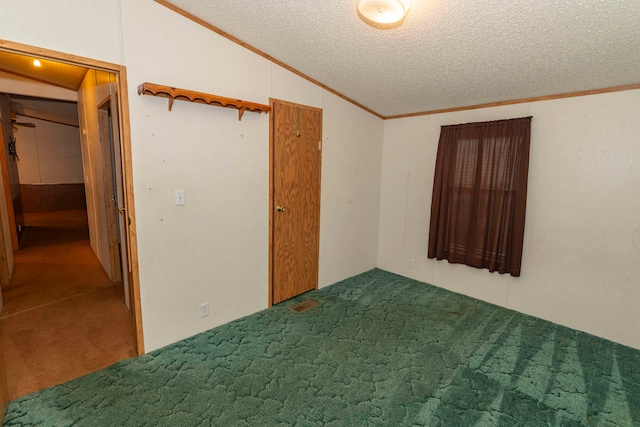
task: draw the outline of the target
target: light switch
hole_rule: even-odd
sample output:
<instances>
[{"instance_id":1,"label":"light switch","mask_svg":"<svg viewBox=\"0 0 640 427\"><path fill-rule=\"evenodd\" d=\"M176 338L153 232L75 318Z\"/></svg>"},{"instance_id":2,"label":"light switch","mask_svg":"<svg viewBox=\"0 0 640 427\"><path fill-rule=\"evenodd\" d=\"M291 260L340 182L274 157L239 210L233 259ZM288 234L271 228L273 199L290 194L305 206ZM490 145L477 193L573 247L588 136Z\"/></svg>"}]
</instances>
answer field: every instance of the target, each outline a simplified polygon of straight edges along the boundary
<instances>
[{"instance_id":1,"label":"light switch","mask_svg":"<svg viewBox=\"0 0 640 427\"><path fill-rule=\"evenodd\" d=\"M183 190L175 190L175 205L177 206L181 206L185 205L185 191Z\"/></svg>"}]
</instances>

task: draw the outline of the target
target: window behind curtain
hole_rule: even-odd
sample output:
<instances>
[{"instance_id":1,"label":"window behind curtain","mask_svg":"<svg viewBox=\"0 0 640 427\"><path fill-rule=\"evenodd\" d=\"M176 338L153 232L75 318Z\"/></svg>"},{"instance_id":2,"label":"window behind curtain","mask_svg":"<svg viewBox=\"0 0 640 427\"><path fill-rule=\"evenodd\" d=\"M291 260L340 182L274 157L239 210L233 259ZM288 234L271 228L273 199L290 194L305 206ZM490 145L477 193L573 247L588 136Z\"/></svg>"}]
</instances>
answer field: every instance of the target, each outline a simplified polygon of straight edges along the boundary
<instances>
[{"instance_id":1,"label":"window behind curtain","mask_svg":"<svg viewBox=\"0 0 640 427\"><path fill-rule=\"evenodd\" d=\"M431 213L428 258L445 259L452 263L460 263L516 276L520 276L525 218L531 117L458 125L442 126L436 162Z\"/></svg>"}]
</instances>

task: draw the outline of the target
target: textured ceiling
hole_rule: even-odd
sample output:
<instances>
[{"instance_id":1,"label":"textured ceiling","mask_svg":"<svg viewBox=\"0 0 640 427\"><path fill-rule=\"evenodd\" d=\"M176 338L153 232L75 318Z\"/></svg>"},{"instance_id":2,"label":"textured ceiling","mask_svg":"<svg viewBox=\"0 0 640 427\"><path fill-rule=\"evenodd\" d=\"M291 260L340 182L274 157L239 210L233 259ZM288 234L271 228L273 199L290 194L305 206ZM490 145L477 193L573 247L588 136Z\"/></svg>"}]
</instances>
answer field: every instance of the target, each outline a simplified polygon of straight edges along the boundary
<instances>
[{"instance_id":1,"label":"textured ceiling","mask_svg":"<svg viewBox=\"0 0 640 427\"><path fill-rule=\"evenodd\" d=\"M320 2L313 0L267 1L243 0L169 0L172 4L251 45L278 60L384 116L412 113L640 83L640 0L414 0L405 22L398 28L383 30L372 28L359 19L356 9L356 0L339 0Z\"/></svg>"}]
</instances>

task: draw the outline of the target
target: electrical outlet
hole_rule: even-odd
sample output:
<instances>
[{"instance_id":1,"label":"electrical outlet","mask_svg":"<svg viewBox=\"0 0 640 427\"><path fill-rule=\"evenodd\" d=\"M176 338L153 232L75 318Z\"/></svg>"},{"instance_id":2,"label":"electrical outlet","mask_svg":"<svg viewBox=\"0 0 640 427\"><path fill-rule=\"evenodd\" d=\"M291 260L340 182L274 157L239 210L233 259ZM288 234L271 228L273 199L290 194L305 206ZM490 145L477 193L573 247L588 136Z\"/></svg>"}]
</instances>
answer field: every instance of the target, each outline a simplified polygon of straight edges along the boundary
<instances>
[{"instance_id":1,"label":"electrical outlet","mask_svg":"<svg viewBox=\"0 0 640 427\"><path fill-rule=\"evenodd\" d=\"M413 269L414 267L414 258L409 258L409 269Z\"/></svg>"},{"instance_id":2,"label":"electrical outlet","mask_svg":"<svg viewBox=\"0 0 640 427\"><path fill-rule=\"evenodd\" d=\"M185 191L183 190L175 190L175 205L177 206L181 206L185 205Z\"/></svg>"},{"instance_id":3,"label":"electrical outlet","mask_svg":"<svg viewBox=\"0 0 640 427\"><path fill-rule=\"evenodd\" d=\"M209 305L208 303L204 303L200 305L200 317L207 317L209 314Z\"/></svg>"}]
</instances>

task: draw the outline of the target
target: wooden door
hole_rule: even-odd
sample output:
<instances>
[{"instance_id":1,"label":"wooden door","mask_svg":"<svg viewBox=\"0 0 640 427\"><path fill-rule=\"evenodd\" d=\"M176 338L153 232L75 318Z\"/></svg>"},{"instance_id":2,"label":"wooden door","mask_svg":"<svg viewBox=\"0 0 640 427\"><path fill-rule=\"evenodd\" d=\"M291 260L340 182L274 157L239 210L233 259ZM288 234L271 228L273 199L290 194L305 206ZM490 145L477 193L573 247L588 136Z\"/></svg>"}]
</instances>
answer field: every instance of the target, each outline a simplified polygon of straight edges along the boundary
<instances>
[{"instance_id":1,"label":"wooden door","mask_svg":"<svg viewBox=\"0 0 640 427\"><path fill-rule=\"evenodd\" d=\"M270 306L310 290L317 289L318 278L321 156L322 126L322 110L286 102L271 100L271 123L271 248L270 257L271 267Z\"/></svg>"},{"instance_id":2,"label":"wooden door","mask_svg":"<svg viewBox=\"0 0 640 427\"><path fill-rule=\"evenodd\" d=\"M0 225L0 305L2 301L1 287L7 286L10 280L9 267L9 255L6 250L5 239L9 239L11 236L4 236L1 224ZM3 181L0 185L2 185L6 195L6 190L5 183L7 178L5 178L4 173L5 168L2 165L2 157L0 152L0 167L2 169L2 173L0 173L0 178ZM3 124L0 121L0 142L4 144ZM1 148L0 151L4 151ZM6 209L9 209L8 205ZM1 199L0 203L2 203Z\"/></svg>"},{"instance_id":3,"label":"wooden door","mask_svg":"<svg viewBox=\"0 0 640 427\"><path fill-rule=\"evenodd\" d=\"M122 271L121 260L119 250L119 241L117 225L117 207L112 148L112 136L111 123L110 102L108 101L98 109L102 169L103 173L102 180L104 195L105 215L111 270L109 275L113 283L122 281Z\"/></svg>"},{"instance_id":4,"label":"wooden door","mask_svg":"<svg viewBox=\"0 0 640 427\"><path fill-rule=\"evenodd\" d=\"M115 84L111 84L111 93L109 97L98 109L104 177L104 190L107 207L107 225L112 273L112 281L117 282L122 281L124 286L125 304L131 311L132 280L129 265L129 259L126 223L126 215L121 148L120 139L118 107Z\"/></svg>"},{"instance_id":5,"label":"wooden door","mask_svg":"<svg viewBox=\"0 0 640 427\"><path fill-rule=\"evenodd\" d=\"M114 88L111 97L111 106L112 144L112 153L114 169L114 184L116 211L116 221L118 229L122 276L124 284L125 304L130 311L132 311L131 299L133 294L133 281L130 260L130 256L128 236L128 228L126 210L126 199L124 181L124 171L122 159L122 148L120 130L120 118L116 85L114 84ZM115 112L119 114L113 114Z\"/></svg>"},{"instance_id":6,"label":"wooden door","mask_svg":"<svg viewBox=\"0 0 640 427\"><path fill-rule=\"evenodd\" d=\"M10 140L13 136L13 132L11 129L11 122L9 118L6 129L0 123L0 140L3 146L0 149L0 166L2 173L1 177L4 188L5 201L7 209L7 218L10 228L10 236L13 251L19 251L19 239L16 218L13 193L12 187L15 187L16 183L17 164L15 164L15 159L10 157L10 153L7 153ZM8 104L8 100L5 102L1 102L2 106L2 114L6 117L10 116Z\"/></svg>"}]
</instances>

